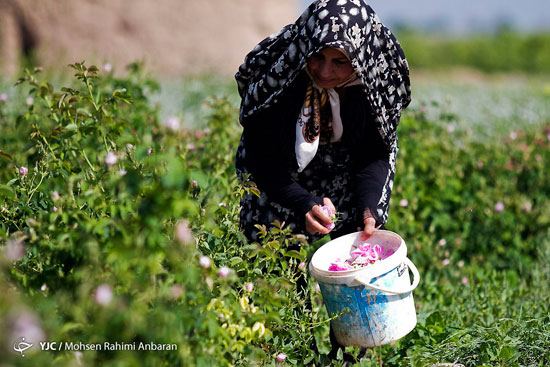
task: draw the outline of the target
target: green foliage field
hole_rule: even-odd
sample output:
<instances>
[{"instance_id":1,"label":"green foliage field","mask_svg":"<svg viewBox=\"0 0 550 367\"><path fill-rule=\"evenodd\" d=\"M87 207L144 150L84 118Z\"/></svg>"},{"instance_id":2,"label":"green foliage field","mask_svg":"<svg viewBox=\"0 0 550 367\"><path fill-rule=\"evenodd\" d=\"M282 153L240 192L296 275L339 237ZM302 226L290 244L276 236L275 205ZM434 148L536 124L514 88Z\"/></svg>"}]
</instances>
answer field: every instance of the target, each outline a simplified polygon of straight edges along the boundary
<instances>
[{"instance_id":1,"label":"green foliage field","mask_svg":"<svg viewBox=\"0 0 550 367\"><path fill-rule=\"evenodd\" d=\"M398 38L404 49L411 67L415 68L436 69L443 69L457 66L474 68L486 72L519 72L541 74L550 72L550 33L523 34L507 28L503 28L490 35L484 34L452 38L448 36L443 36L435 32L430 34L416 31L411 29L402 29L396 31Z\"/></svg>"},{"instance_id":2,"label":"green foliage field","mask_svg":"<svg viewBox=\"0 0 550 367\"><path fill-rule=\"evenodd\" d=\"M209 98L202 108L204 120L188 129L175 117L159 120L159 105L151 104L159 85L145 75L139 64L132 64L123 78L78 63L71 66L77 78L63 87L49 84L38 71L29 71L19 82L26 94L0 103L0 330L0 362L7 366L329 366L328 316L305 264L320 243L310 243L278 224L264 230L262 244L248 244L238 229L238 202L243 193L258 190L251 182L237 182L232 161L240 133L235 103L225 98ZM550 182L550 118L501 140L481 141L455 122L458 117L434 106L429 115L421 105L406 112L399 127L400 149L388 228L405 238L411 259L419 268L422 280L414 294L419 322L414 331L394 344L370 350L357 366L428 366L438 363L460 363L466 366L547 366L550 362ZM35 345L22 356L13 350L14 342L23 337L36 340L80 343L175 344L178 350L129 350L39 351ZM307 289L296 288L301 277L307 278ZM359 350L347 348L354 356Z\"/></svg>"}]
</instances>

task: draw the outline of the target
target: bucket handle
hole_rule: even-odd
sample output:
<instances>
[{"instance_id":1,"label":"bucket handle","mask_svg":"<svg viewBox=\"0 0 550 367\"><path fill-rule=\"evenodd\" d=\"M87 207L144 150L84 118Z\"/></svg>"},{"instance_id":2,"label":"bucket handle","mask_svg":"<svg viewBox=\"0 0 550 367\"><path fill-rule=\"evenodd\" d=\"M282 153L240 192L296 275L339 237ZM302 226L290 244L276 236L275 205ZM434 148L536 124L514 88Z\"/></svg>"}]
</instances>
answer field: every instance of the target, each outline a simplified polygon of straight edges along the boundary
<instances>
[{"instance_id":1,"label":"bucket handle","mask_svg":"<svg viewBox=\"0 0 550 367\"><path fill-rule=\"evenodd\" d=\"M408 293L414 290L419 284L420 278L418 270L412 261L407 257L404 260L404 262L413 273L413 283L409 286L404 289L397 290L384 288L373 284L369 284L372 279L365 281L356 276L355 280L361 284L372 289L392 294L403 294Z\"/></svg>"}]
</instances>

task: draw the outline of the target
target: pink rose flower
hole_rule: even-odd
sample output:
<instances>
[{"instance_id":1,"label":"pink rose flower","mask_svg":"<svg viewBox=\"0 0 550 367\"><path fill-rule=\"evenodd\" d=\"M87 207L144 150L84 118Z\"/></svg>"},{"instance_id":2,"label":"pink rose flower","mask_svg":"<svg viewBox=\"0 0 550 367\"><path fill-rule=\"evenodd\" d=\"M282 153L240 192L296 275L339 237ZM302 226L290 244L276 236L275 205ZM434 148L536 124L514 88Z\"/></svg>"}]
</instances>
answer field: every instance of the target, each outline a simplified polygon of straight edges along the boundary
<instances>
[{"instance_id":1,"label":"pink rose flower","mask_svg":"<svg viewBox=\"0 0 550 367\"><path fill-rule=\"evenodd\" d=\"M391 248L386 249L380 245L375 245L365 242L353 248L350 254L350 257L344 261L338 258L330 264L328 271L343 271L356 269L375 263L376 261L383 260L392 255L395 251Z\"/></svg>"},{"instance_id":2,"label":"pink rose flower","mask_svg":"<svg viewBox=\"0 0 550 367\"><path fill-rule=\"evenodd\" d=\"M205 255L204 255L199 258L199 264L202 268L206 269L210 267L211 263L211 261L209 257Z\"/></svg>"},{"instance_id":3,"label":"pink rose flower","mask_svg":"<svg viewBox=\"0 0 550 367\"><path fill-rule=\"evenodd\" d=\"M331 218L331 223L329 224L323 224L326 228L330 230L334 229L335 225L334 223L335 217L334 218L335 213L333 212L329 206L325 205L321 207L325 215L326 215Z\"/></svg>"},{"instance_id":4,"label":"pink rose flower","mask_svg":"<svg viewBox=\"0 0 550 367\"><path fill-rule=\"evenodd\" d=\"M218 276L222 278L227 278L230 273L230 269L228 267L224 266L218 270Z\"/></svg>"},{"instance_id":5,"label":"pink rose flower","mask_svg":"<svg viewBox=\"0 0 550 367\"><path fill-rule=\"evenodd\" d=\"M41 327L41 322L37 315L26 309L17 309L15 315L9 316L8 323L11 327L7 328L1 332L10 340L16 340L19 338L24 337L26 342L36 344L45 339L45 334ZM32 353L35 348L32 348L27 352Z\"/></svg>"},{"instance_id":6,"label":"pink rose flower","mask_svg":"<svg viewBox=\"0 0 550 367\"><path fill-rule=\"evenodd\" d=\"M4 248L4 252L6 257L11 261L17 261L23 258L26 252L26 249L22 239L15 239L11 238L7 243Z\"/></svg>"},{"instance_id":7,"label":"pink rose flower","mask_svg":"<svg viewBox=\"0 0 550 367\"><path fill-rule=\"evenodd\" d=\"M368 244L358 246L357 250L351 252L351 257L352 261L358 262L364 264L368 262L371 263L376 261L380 259L383 254L383 250L381 246L377 245L372 246Z\"/></svg>"},{"instance_id":8,"label":"pink rose flower","mask_svg":"<svg viewBox=\"0 0 550 367\"><path fill-rule=\"evenodd\" d=\"M178 131L180 128L180 121L178 117L176 116L170 116L163 122L163 126L164 126L172 130L173 131Z\"/></svg>"},{"instance_id":9,"label":"pink rose flower","mask_svg":"<svg viewBox=\"0 0 550 367\"><path fill-rule=\"evenodd\" d=\"M75 351L74 354L76 360L79 366L80 364L81 366L81 360L83 356L83 353L79 351Z\"/></svg>"},{"instance_id":10,"label":"pink rose flower","mask_svg":"<svg viewBox=\"0 0 550 367\"><path fill-rule=\"evenodd\" d=\"M247 283L245 287L247 291L251 293L252 291L253 293L254 285L254 284L250 282L248 283Z\"/></svg>"},{"instance_id":11,"label":"pink rose flower","mask_svg":"<svg viewBox=\"0 0 550 367\"><path fill-rule=\"evenodd\" d=\"M19 172L21 176L25 177L26 176L28 172L28 168L23 166L19 168Z\"/></svg>"},{"instance_id":12,"label":"pink rose flower","mask_svg":"<svg viewBox=\"0 0 550 367\"><path fill-rule=\"evenodd\" d=\"M284 353L279 353L276 357L277 362L281 363L285 361L287 357L288 356Z\"/></svg>"},{"instance_id":13,"label":"pink rose flower","mask_svg":"<svg viewBox=\"0 0 550 367\"><path fill-rule=\"evenodd\" d=\"M502 212L504 209L504 204L501 202L497 202L494 207L494 210L497 212Z\"/></svg>"},{"instance_id":14,"label":"pink rose flower","mask_svg":"<svg viewBox=\"0 0 550 367\"><path fill-rule=\"evenodd\" d=\"M385 259L394 254L396 252L392 249L390 248L386 250L383 255L382 259Z\"/></svg>"},{"instance_id":15,"label":"pink rose flower","mask_svg":"<svg viewBox=\"0 0 550 367\"><path fill-rule=\"evenodd\" d=\"M331 264L328 269L330 271L340 271L353 270L353 267L345 262L338 258L335 262L331 263Z\"/></svg>"},{"instance_id":16,"label":"pink rose flower","mask_svg":"<svg viewBox=\"0 0 550 367\"><path fill-rule=\"evenodd\" d=\"M179 221L178 221L176 225L175 232L175 236L179 243L182 244L188 244L193 242L193 236L189 225L187 221L188 220L183 219Z\"/></svg>"},{"instance_id":17,"label":"pink rose flower","mask_svg":"<svg viewBox=\"0 0 550 367\"><path fill-rule=\"evenodd\" d=\"M183 288L181 285L177 284L176 284L171 287L171 294L172 298L176 299L180 297L183 293Z\"/></svg>"},{"instance_id":18,"label":"pink rose flower","mask_svg":"<svg viewBox=\"0 0 550 367\"><path fill-rule=\"evenodd\" d=\"M110 167L110 166L115 165L118 159L117 155L114 152L110 151L109 151L106 156L105 159L105 164Z\"/></svg>"},{"instance_id":19,"label":"pink rose flower","mask_svg":"<svg viewBox=\"0 0 550 367\"><path fill-rule=\"evenodd\" d=\"M100 305L104 306L109 304L111 301L113 297L113 293L111 287L107 284L102 284L95 290L94 294L94 298L96 302Z\"/></svg>"}]
</instances>

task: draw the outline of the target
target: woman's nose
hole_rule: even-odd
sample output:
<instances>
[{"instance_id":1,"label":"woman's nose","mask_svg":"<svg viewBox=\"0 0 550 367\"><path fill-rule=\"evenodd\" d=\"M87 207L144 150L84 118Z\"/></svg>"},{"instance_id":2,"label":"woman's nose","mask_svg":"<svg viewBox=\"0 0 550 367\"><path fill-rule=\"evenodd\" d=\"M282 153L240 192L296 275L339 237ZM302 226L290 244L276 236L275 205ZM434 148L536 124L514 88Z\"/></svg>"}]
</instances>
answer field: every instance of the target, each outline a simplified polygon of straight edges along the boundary
<instances>
[{"instance_id":1,"label":"woman's nose","mask_svg":"<svg viewBox=\"0 0 550 367\"><path fill-rule=\"evenodd\" d=\"M323 62L320 66L320 76L323 78L327 78L331 76L332 72L332 68L330 64L331 63Z\"/></svg>"}]
</instances>

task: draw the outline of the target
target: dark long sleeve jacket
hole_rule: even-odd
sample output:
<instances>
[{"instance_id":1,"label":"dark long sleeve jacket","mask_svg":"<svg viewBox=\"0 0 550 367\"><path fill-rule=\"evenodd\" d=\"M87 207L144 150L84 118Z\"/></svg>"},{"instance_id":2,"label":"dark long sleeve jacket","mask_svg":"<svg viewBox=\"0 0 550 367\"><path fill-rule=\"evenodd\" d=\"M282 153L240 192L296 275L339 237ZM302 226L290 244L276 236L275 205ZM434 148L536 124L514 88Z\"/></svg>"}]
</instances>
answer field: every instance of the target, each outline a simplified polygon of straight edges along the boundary
<instances>
[{"instance_id":1,"label":"dark long sleeve jacket","mask_svg":"<svg viewBox=\"0 0 550 367\"><path fill-rule=\"evenodd\" d=\"M241 122L244 127L243 140L246 151L247 166L260 190L264 191L270 199L292 210L301 217L311 209L313 205L322 203L322 198L316 197L302 187L292 178L291 173L298 168L294 149L296 137L296 124L304 99L309 78L304 72L293 83L274 105L261 111ZM343 129L342 143L351 149L351 161L349 162L358 209L363 213L368 207L379 225L384 221L379 214L379 204L385 184L390 172L389 153L377 129L372 112L368 105L361 86L352 86L345 89L343 98L341 98L341 114ZM390 193L386 193L386 201Z\"/></svg>"}]
</instances>

